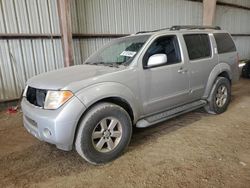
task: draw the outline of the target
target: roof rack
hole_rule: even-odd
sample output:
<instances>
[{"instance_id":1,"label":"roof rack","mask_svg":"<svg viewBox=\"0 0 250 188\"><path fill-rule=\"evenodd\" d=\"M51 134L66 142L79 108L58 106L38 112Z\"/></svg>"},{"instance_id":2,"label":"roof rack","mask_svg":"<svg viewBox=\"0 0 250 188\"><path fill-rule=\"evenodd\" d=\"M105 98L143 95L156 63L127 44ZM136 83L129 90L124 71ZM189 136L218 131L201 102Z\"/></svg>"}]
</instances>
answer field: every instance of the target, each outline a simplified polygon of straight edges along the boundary
<instances>
[{"instance_id":1,"label":"roof rack","mask_svg":"<svg viewBox=\"0 0 250 188\"><path fill-rule=\"evenodd\" d=\"M172 28L164 28L155 30L147 31L140 31L135 34L149 33L152 32L156 32L166 30L174 31L177 30L185 29L189 30L198 29L202 30L207 29L220 30L222 29L218 26L207 26L191 25L176 25L174 26L170 27Z\"/></svg>"},{"instance_id":2,"label":"roof rack","mask_svg":"<svg viewBox=\"0 0 250 188\"><path fill-rule=\"evenodd\" d=\"M205 26L189 25L174 25L176 26L172 26L170 29L171 31L185 29L191 30L194 29L201 29L199 30L208 29L220 30L222 29L218 26Z\"/></svg>"},{"instance_id":3,"label":"roof rack","mask_svg":"<svg viewBox=\"0 0 250 188\"><path fill-rule=\"evenodd\" d=\"M163 28L161 29L154 30L148 31L140 31L135 34L147 33L152 32L156 32L164 30L167 30L171 28Z\"/></svg>"}]
</instances>

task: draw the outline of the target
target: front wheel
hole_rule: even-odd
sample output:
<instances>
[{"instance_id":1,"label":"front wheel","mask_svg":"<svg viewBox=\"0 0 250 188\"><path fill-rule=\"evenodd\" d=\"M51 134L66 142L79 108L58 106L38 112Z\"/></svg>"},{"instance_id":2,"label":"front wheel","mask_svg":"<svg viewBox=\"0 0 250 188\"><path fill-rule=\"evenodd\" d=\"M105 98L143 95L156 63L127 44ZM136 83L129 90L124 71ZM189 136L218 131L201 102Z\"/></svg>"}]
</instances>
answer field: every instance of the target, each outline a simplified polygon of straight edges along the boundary
<instances>
[{"instance_id":1,"label":"front wheel","mask_svg":"<svg viewBox=\"0 0 250 188\"><path fill-rule=\"evenodd\" d=\"M209 113L214 114L219 114L225 112L230 102L231 96L231 86L230 81L226 78L222 77L218 77L214 84L213 88L212 89L208 100L208 104L205 106L205 110Z\"/></svg>"},{"instance_id":2,"label":"front wheel","mask_svg":"<svg viewBox=\"0 0 250 188\"><path fill-rule=\"evenodd\" d=\"M93 164L100 164L108 162L120 156L129 143L131 138L132 132L132 125L130 117L126 111L122 108L112 103L99 103L91 108L84 117L80 123L76 137L75 146L76 150L84 159Z\"/></svg>"}]
</instances>

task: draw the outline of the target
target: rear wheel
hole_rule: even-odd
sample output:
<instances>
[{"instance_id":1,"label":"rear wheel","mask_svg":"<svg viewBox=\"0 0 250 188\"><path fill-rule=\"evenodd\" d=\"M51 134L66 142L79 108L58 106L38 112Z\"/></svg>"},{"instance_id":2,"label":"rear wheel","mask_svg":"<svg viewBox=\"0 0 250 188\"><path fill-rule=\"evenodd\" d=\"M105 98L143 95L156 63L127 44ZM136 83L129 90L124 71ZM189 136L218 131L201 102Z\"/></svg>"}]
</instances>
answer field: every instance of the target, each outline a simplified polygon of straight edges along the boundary
<instances>
[{"instance_id":1,"label":"rear wheel","mask_svg":"<svg viewBox=\"0 0 250 188\"><path fill-rule=\"evenodd\" d=\"M222 77L218 77L212 89L208 100L208 104L205 106L205 110L209 113L214 114L219 114L225 112L230 102L231 96L231 86L230 81L226 78Z\"/></svg>"},{"instance_id":2,"label":"rear wheel","mask_svg":"<svg viewBox=\"0 0 250 188\"><path fill-rule=\"evenodd\" d=\"M75 144L76 150L84 159L93 164L100 164L108 162L116 158L121 155L121 154L127 146L129 144L132 132L132 125L130 117L126 111L121 107L111 103L99 103L91 108L88 112L84 117L80 123L76 138Z\"/></svg>"}]
</instances>

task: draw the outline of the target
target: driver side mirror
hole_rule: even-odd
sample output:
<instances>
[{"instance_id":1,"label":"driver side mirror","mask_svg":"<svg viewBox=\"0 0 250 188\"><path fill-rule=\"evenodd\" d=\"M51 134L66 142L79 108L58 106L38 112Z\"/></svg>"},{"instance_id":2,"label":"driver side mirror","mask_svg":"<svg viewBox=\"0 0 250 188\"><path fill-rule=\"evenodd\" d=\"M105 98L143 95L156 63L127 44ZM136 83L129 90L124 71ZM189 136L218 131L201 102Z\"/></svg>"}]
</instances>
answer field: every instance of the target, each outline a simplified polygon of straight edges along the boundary
<instances>
[{"instance_id":1,"label":"driver side mirror","mask_svg":"<svg viewBox=\"0 0 250 188\"><path fill-rule=\"evenodd\" d=\"M167 63L167 55L165 54L154 54L156 55L152 55L148 60L146 68L154 67L162 65Z\"/></svg>"}]
</instances>

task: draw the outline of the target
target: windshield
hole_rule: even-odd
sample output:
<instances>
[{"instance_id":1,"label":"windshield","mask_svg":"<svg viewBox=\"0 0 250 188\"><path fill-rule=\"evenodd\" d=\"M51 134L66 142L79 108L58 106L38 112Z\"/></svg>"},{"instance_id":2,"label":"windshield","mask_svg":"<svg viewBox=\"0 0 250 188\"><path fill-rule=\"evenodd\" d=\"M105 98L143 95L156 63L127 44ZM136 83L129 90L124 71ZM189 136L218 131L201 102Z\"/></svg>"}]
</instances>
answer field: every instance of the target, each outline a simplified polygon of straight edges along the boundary
<instances>
[{"instance_id":1,"label":"windshield","mask_svg":"<svg viewBox=\"0 0 250 188\"><path fill-rule=\"evenodd\" d=\"M89 58L85 63L86 64L92 64L97 65L95 64L110 65L126 65L130 64L136 55L151 35L142 35L140 36L136 35L138 36L131 36L117 39L113 40L107 45L103 48L98 51Z\"/></svg>"}]
</instances>

